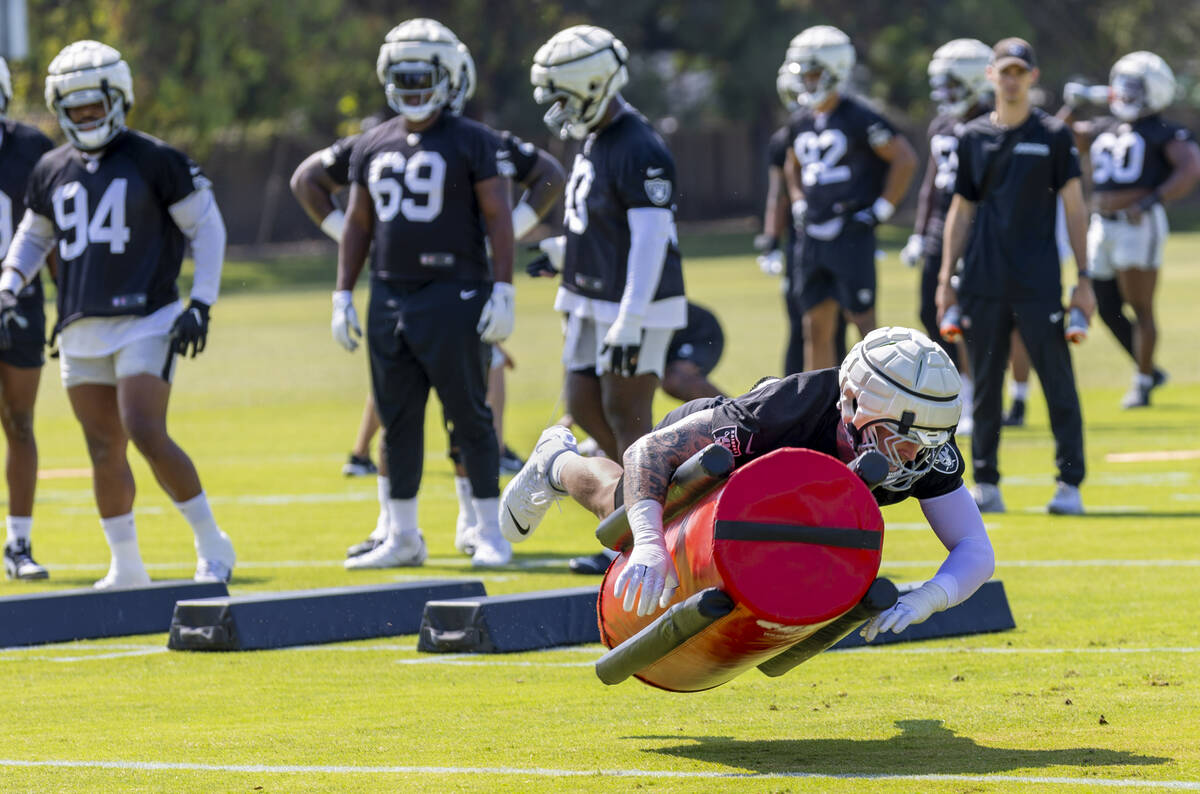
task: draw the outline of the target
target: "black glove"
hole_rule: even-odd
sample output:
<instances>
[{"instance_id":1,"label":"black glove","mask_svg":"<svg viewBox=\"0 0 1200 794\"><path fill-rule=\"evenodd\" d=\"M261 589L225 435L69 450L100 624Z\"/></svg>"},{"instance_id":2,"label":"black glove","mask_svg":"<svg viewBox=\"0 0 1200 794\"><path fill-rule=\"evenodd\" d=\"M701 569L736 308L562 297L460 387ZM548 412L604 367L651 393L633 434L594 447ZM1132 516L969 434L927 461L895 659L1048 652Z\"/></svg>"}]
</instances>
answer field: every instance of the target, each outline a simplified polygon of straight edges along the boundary
<instances>
[{"instance_id":1,"label":"black glove","mask_svg":"<svg viewBox=\"0 0 1200 794\"><path fill-rule=\"evenodd\" d=\"M209 305L194 299L190 301L186 311L176 318L170 333L170 348L172 353L187 355L187 351L191 346L191 357L194 357L205 349L209 323Z\"/></svg>"},{"instance_id":2,"label":"black glove","mask_svg":"<svg viewBox=\"0 0 1200 794\"><path fill-rule=\"evenodd\" d=\"M554 267L550 260L549 256L543 254L526 265L526 271L530 277L553 277L559 275L559 270Z\"/></svg>"},{"instance_id":3,"label":"black glove","mask_svg":"<svg viewBox=\"0 0 1200 794\"><path fill-rule=\"evenodd\" d=\"M7 350L11 348L13 341L12 334L14 327L24 328L28 327L28 320L19 312L17 296L11 290L0 290L0 350Z\"/></svg>"}]
</instances>

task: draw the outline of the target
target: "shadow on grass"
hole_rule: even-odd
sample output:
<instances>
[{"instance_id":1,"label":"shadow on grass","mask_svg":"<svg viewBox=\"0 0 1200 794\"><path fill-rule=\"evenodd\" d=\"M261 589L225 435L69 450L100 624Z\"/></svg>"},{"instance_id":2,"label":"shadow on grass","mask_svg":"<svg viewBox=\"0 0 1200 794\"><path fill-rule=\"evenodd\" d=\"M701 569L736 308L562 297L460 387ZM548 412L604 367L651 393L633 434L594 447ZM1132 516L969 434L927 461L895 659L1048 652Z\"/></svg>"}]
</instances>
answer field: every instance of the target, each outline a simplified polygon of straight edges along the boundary
<instances>
[{"instance_id":1,"label":"shadow on grass","mask_svg":"<svg viewBox=\"0 0 1200 794\"><path fill-rule=\"evenodd\" d=\"M902 733L886 740L820 739L747 741L718 736L690 737L689 743L646 750L670 756L726 765L759 773L804 773L830 775L983 774L1021 769L1066 766L1085 768L1108 766L1146 766L1168 763L1171 759L1102 748L1034 749L987 747L945 728L941 720L902 720L895 723ZM639 739L678 739L678 736L644 736Z\"/></svg>"}]
</instances>

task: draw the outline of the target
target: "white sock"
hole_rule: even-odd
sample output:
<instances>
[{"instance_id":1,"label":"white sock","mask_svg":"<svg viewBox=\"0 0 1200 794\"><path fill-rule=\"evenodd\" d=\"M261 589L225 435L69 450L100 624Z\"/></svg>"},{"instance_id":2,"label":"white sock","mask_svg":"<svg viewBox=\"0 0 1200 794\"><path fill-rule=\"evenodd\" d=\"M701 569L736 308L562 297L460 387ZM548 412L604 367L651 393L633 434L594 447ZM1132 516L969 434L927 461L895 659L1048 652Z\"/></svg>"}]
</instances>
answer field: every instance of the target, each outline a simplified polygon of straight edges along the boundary
<instances>
[{"instance_id":1,"label":"white sock","mask_svg":"<svg viewBox=\"0 0 1200 794\"><path fill-rule=\"evenodd\" d=\"M390 497L390 481L389 477L381 475L377 477L377 496L380 508L375 529L371 532L370 537L375 540L383 540L388 536L390 523L389 501Z\"/></svg>"},{"instance_id":2,"label":"white sock","mask_svg":"<svg viewBox=\"0 0 1200 794\"><path fill-rule=\"evenodd\" d=\"M388 499L388 506L391 522L391 528L390 533L391 537L397 540L404 536L418 533L418 499L414 497L410 499Z\"/></svg>"},{"instance_id":3,"label":"white sock","mask_svg":"<svg viewBox=\"0 0 1200 794\"><path fill-rule=\"evenodd\" d=\"M499 534L499 501L497 497L482 499L472 499L474 510L478 518L481 534L485 533L491 535Z\"/></svg>"},{"instance_id":4,"label":"white sock","mask_svg":"<svg viewBox=\"0 0 1200 794\"><path fill-rule=\"evenodd\" d=\"M580 454L568 449L560 451L552 461L549 472L547 474L548 481L551 487L561 492L567 491L561 484L561 477L563 469L567 463L574 459L579 458Z\"/></svg>"},{"instance_id":5,"label":"white sock","mask_svg":"<svg viewBox=\"0 0 1200 794\"><path fill-rule=\"evenodd\" d=\"M175 502L176 507L188 523L193 531L195 547L199 556L203 558L217 556L223 547L222 534L215 520L205 493L201 491L198 495L184 502Z\"/></svg>"},{"instance_id":6,"label":"white sock","mask_svg":"<svg viewBox=\"0 0 1200 794\"><path fill-rule=\"evenodd\" d=\"M455 476L455 487L459 509L459 515L466 527L476 526L479 522L479 517L477 513L476 502L472 497L472 491L469 478L464 476Z\"/></svg>"},{"instance_id":7,"label":"white sock","mask_svg":"<svg viewBox=\"0 0 1200 794\"><path fill-rule=\"evenodd\" d=\"M112 556L112 568L117 570L144 569L137 540L134 513L125 514L109 518L101 518L100 522Z\"/></svg>"},{"instance_id":8,"label":"white sock","mask_svg":"<svg viewBox=\"0 0 1200 794\"><path fill-rule=\"evenodd\" d=\"M1152 374L1148 375L1137 372L1134 377L1134 383L1139 387L1145 389L1152 387L1154 379Z\"/></svg>"},{"instance_id":9,"label":"white sock","mask_svg":"<svg viewBox=\"0 0 1200 794\"><path fill-rule=\"evenodd\" d=\"M1016 400L1026 400L1028 391L1028 382L1019 382L1014 380L1010 382L1009 392L1011 397Z\"/></svg>"},{"instance_id":10,"label":"white sock","mask_svg":"<svg viewBox=\"0 0 1200 794\"><path fill-rule=\"evenodd\" d=\"M23 540L27 542L30 541L33 518L30 516L19 517L10 515L6 517L6 545L10 545L19 540Z\"/></svg>"}]
</instances>

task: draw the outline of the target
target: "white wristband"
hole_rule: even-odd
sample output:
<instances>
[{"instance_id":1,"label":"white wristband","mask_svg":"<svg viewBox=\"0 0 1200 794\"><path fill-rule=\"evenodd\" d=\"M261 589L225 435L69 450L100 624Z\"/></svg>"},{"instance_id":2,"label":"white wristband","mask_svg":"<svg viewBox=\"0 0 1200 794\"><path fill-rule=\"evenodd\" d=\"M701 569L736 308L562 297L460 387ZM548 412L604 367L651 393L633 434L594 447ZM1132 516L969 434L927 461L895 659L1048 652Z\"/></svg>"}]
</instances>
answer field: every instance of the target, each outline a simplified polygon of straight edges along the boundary
<instances>
[{"instance_id":1,"label":"white wristband","mask_svg":"<svg viewBox=\"0 0 1200 794\"><path fill-rule=\"evenodd\" d=\"M512 209L512 217L514 233L514 238L519 240L531 231L537 224L539 220L538 215L529 204L522 200Z\"/></svg>"},{"instance_id":2,"label":"white wristband","mask_svg":"<svg viewBox=\"0 0 1200 794\"><path fill-rule=\"evenodd\" d=\"M336 242L340 242L345 223L345 215L342 209L334 208L323 220L320 225L321 230Z\"/></svg>"},{"instance_id":3,"label":"white wristband","mask_svg":"<svg viewBox=\"0 0 1200 794\"><path fill-rule=\"evenodd\" d=\"M872 206L872 212L880 223L885 223L892 217L895 211L894 205L885 198L881 196L875 200Z\"/></svg>"}]
</instances>

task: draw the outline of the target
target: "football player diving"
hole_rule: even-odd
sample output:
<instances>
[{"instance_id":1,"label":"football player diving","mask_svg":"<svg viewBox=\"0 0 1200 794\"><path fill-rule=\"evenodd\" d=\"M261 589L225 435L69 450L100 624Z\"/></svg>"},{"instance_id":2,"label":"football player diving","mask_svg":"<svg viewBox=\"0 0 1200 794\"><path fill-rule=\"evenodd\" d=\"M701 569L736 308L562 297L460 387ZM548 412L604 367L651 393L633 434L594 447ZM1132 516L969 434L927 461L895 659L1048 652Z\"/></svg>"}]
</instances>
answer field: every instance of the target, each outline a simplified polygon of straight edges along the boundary
<instances>
[{"instance_id":1,"label":"football player diving","mask_svg":"<svg viewBox=\"0 0 1200 794\"><path fill-rule=\"evenodd\" d=\"M368 343L374 398L384 427L389 485L387 539L371 551L345 560L347 569L422 565L427 555L425 541L418 527L418 493L423 469L425 409L431 387L436 390L454 434L470 484L472 502L480 523L471 560L476 567L507 565L512 550L497 526L499 451L490 408L486 403L486 378L492 345L508 337L514 325L512 273L514 233L509 181L501 164L502 138L491 128L454 114L450 105L464 66L459 39L440 22L419 17L392 28L380 49L375 70L396 117L366 131L351 149L348 173L351 191L339 242L338 271L331 326L335 340L352 352L361 333L351 291L371 250Z\"/></svg>"},{"instance_id":2,"label":"football player diving","mask_svg":"<svg viewBox=\"0 0 1200 794\"><path fill-rule=\"evenodd\" d=\"M888 221L907 191L918 161L914 149L893 125L858 99L844 94L856 61L855 49L845 32L830 26L815 26L800 33L790 43L784 66L802 110L791 122L791 144L785 167L795 223L802 228L797 247L797 276L790 285L803 312L806 370L835 366L834 338L838 312L843 312L863 336L875 327L876 274L875 267L875 226Z\"/></svg>"},{"instance_id":3,"label":"football player diving","mask_svg":"<svg viewBox=\"0 0 1200 794\"><path fill-rule=\"evenodd\" d=\"M550 210L562 194L565 178L561 165L552 156L505 130L501 134L501 148L497 153L497 169L523 191L512 211L514 237L519 240L530 232ZM291 190L310 217L332 239L339 242L345 222L345 213L335 202L335 195L348 187L350 158L354 145L362 136L355 134L341 139L306 158L296 169L291 178ZM451 456L456 463L455 488L459 506L455 545L460 552L473 556L480 522L475 513L470 480L458 454L456 442L451 438ZM375 527L365 542L349 547L348 556L353 557L372 551L388 537L390 486L385 442L381 441L380 462L377 481L380 509ZM459 40L461 64L457 78L451 83L448 111L460 117L475 92L477 79L474 61L467 46ZM499 444L503 442L502 426L504 385L504 368L510 361L499 346L493 346L488 376L487 402L493 413L493 421ZM365 463L370 463L366 448L380 425L373 395L368 391L359 433L359 448L342 472L356 475ZM518 460L511 473L521 468Z\"/></svg>"},{"instance_id":4,"label":"football player diving","mask_svg":"<svg viewBox=\"0 0 1200 794\"><path fill-rule=\"evenodd\" d=\"M1092 211L1087 239L1090 268L1100 316L1137 365L1133 382L1121 405L1126 408L1148 407L1152 390L1166 381L1166 373L1153 364L1158 335L1153 303L1168 229L1164 203L1186 197L1200 180L1200 149L1192 132L1160 115L1175 100L1176 77L1165 61L1153 52L1139 51L1122 56L1111 68L1107 104L1112 115L1085 121L1074 121L1075 109L1087 101L1087 88L1070 82L1064 89L1065 106L1057 115L1071 123L1080 149L1089 145L1092 174ZM1132 306L1136 321L1131 325L1122 308L1125 301Z\"/></svg>"},{"instance_id":5,"label":"football player diving","mask_svg":"<svg viewBox=\"0 0 1200 794\"><path fill-rule=\"evenodd\" d=\"M731 451L737 467L781 447L814 449L848 462L866 450L877 450L889 460L890 474L872 493L881 506L915 497L948 555L934 576L864 627L868 640L882 630L898 632L968 598L994 571L994 554L979 511L962 480L963 460L953 438L961 410L958 374L945 352L921 332L903 328L879 328L855 345L840 367L765 379L749 392L733 399L711 398L688 402L671 412L648 434L628 448L622 465L608 459L580 457L566 429L557 426L546 429L528 463L507 490L502 507L511 517L502 527L512 542L526 540L554 502L568 495L602 519L624 503L635 542L628 561L613 586L627 611L648 615L668 604L679 580L665 544L662 521L664 502L673 472L691 456L716 441Z\"/></svg>"},{"instance_id":6,"label":"football player diving","mask_svg":"<svg viewBox=\"0 0 1200 794\"><path fill-rule=\"evenodd\" d=\"M37 479L38 457L33 417L44 357L45 335L44 293L40 273L16 294L17 314L26 320L25 326L0 325L0 419L7 443L6 478L8 489L8 510L4 551L5 574L9 579L28 580L48 578L48 571L32 557L32 511ZM4 257L24 211L27 180L39 158L53 147L52 141L34 127L8 119L6 115L13 96L11 76L4 58L0 58L0 261Z\"/></svg>"},{"instance_id":7,"label":"football player diving","mask_svg":"<svg viewBox=\"0 0 1200 794\"><path fill-rule=\"evenodd\" d=\"M42 156L29 178L25 211L0 274L0 326L9 329L26 324L15 296L32 283L51 249L57 247L58 334L61 376L73 410L83 430L93 470L94 493L112 558L109 572L94 585L99 589L144 586L150 581L139 552L133 510L135 483L125 452L131 440L149 464L157 480L192 528L198 557L196 581L229 581L236 558L229 537L218 528L193 462L167 433L166 417L176 354L198 354L206 347L210 308L217 299L225 249L226 231L206 175L186 155L158 140L126 127L125 115L134 105L131 71L117 49L86 39L66 46L49 64L44 96L69 142ZM196 270L187 308L181 303L176 284L185 249L190 242Z\"/></svg>"}]
</instances>

